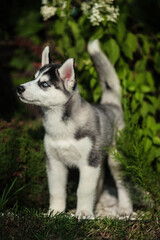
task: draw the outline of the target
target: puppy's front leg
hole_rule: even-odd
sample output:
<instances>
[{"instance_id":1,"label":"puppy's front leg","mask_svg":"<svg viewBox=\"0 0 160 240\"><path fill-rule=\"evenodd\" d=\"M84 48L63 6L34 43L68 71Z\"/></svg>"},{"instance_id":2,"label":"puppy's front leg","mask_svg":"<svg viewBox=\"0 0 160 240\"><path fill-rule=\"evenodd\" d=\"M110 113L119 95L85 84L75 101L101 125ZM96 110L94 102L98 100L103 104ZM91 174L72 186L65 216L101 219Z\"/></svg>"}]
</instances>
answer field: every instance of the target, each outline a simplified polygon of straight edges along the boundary
<instances>
[{"instance_id":1,"label":"puppy's front leg","mask_svg":"<svg viewBox=\"0 0 160 240\"><path fill-rule=\"evenodd\" d=\"M79 218L90 218L90 219L94 218L93 210L95 201L96 189L100 172L100 167L95 167L87 166L88 165L80 167L80 177L79 184L77 192L77 205L76 216Z\"/></svg>"},{"instance_id":2,"label":"puppy's front leg","mask_svg":"<svg viewBox=\"0 0 160 240\"><path fill-rule=\"evenodd\" d=\"M49 188L50 200L49 213L53 211L52 215L58 212L62 212L65 210L66 206L66 191L67 173L67 169L64 165L64 164L59 161L54 159L50 159L47 168L48 182Z\"/></svg>"}]
</instances>

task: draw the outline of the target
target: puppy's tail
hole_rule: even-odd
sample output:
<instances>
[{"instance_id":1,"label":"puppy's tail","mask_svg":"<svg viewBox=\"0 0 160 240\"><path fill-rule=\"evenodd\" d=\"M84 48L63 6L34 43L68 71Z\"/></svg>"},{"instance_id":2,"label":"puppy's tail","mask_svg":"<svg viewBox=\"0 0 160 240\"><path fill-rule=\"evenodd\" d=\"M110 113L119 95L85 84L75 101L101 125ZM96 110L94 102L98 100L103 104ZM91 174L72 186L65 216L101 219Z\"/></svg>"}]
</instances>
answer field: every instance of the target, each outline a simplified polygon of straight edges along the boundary
<instances>
[{"instance_id":1,"label":"puppy's tail","mask_svg":"<svg viewBox=\"0 0 160 240\"><path fill-rule=\"evenodd\" d=\"M99 76L101 86L102 90L102 98L101 103L104 104L108 104L106 103L112 104L119 105L117 106L121 107L121 92L120 83L117 75L113 66L107 57L102 51L100 48L98 39L93 41L89 42L88 47L88 51L92 59Z\"/></svg>"}]
</instances>

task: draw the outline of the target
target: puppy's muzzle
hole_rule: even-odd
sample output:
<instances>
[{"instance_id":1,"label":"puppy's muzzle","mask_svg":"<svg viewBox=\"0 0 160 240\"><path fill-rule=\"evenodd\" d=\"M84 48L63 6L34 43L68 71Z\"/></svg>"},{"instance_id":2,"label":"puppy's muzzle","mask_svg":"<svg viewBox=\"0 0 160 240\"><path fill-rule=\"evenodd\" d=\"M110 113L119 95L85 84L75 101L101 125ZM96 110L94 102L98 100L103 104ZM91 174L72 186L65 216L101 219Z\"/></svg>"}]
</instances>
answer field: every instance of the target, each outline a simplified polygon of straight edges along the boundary
<instances>
[{"instance_id":1,"label":"puppy's muzzle","mask_svg":"<svg viewBox=\"0 0 160 240\"><path fill-rule=\"evenodd\" d=\"M17 88L17 92L20 94L21 94L25 91L25 87L21 85L20 84Z\"/></svg>"}]
</instances>

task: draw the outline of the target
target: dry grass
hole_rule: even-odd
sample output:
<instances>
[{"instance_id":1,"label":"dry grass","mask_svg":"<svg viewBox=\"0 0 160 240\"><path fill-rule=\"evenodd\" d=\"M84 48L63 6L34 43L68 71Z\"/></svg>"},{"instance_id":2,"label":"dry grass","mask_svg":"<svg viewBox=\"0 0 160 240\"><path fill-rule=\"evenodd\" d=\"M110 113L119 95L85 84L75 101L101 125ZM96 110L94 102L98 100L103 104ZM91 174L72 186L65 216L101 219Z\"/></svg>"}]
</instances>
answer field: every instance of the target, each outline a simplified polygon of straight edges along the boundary
<instances>
[{"instance_id":1,"label":"dry grass","mask_svg":"<svg viewBox=\"0 0 160 240\"><path fill-rule=\"evenodd\" d=\"M57 239L70 240L83 239L121 239L125 240L132 239L140 239L156 240L160 239L160 222L158 216L153 216L148 220L134 220L136 221L127 220L107 219L109 218L90 220L84 220L78 221L75 217L71 217L65 214L61 214L51 218L49 217L45 217L41 212L37 212L34 210L31 211L26 209L20 212L13 214L6 214L0 216L0 239L5 240L16 240L21 239L25 240L34 239L56 240Z\"/></svg>"}]
</instances>

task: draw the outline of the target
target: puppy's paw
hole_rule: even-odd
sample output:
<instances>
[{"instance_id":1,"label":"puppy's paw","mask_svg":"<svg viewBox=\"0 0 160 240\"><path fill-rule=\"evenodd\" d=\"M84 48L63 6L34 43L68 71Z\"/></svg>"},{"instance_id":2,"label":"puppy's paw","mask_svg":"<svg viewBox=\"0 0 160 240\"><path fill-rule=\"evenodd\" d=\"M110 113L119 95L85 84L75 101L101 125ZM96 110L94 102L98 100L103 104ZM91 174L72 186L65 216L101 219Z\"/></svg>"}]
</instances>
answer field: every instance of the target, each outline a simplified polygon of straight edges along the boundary
<instances>
[{"instance_id":1,"label":"puppy's paw","mask_svg":"<svg viewBox=\"0 0 160 240\"><path fill-rule=\"evenodd\" d=\"M124 207L119 207L118 211L118 215L121 216L130 216L132 214L133 210L133 208L129 206L128 207L126 206L127 207L122 206Z\"/></svg>"},{"instance_id":2,"label":"puppy's paw","mask_svg":"<svg viewBox=\"0 0 160 240\"><path fill-rule=\"evenodd\" d=\"M107 217L109 217L114 218L118 216L117 210L117 206L115 206L108 208L110 207L101 208L101 206L98 206L95 211L95 216L98 217L104 217L102 218Z\"/></svg>"},{"instance_id":3,"label":"puppy's paw","mask_svg":"<svg viewBox=\"0 0 160 240\"><path fill-rule=\"evenodd\" d=\"M94 215L93 212L91 212L86 210L82 210L77 212L76 211L76 216L79 220L82 219L87 219L85 220L89 219L87 220L93 220L94 219Z\"/></svg>"},{"instance_id":4,"label":"puppy's paw","mask_svg":"<svg viewBox=\"0 0 160 240\"><path fill-rule=\"evenodd\" d=\"M133 206L130 200L125 200L127 201L123 200L123 202L121 201L119 201L118 208L118 212L119 216L130 216L132 214L133 210Z\"/></svg>"},{"instance_id":5,"label":"puppy's paw","mask_svg":"<svg viewBox=\"0 0 160 240\"><path fill-rule=\"evenodd\" d=\"M59 214L63 212L63 211L56 210L52 209L49 209L47 213L43 214L47 217L52 217L56 215L57 214Z\"/></svg>"}]
</instances>

